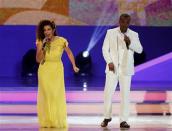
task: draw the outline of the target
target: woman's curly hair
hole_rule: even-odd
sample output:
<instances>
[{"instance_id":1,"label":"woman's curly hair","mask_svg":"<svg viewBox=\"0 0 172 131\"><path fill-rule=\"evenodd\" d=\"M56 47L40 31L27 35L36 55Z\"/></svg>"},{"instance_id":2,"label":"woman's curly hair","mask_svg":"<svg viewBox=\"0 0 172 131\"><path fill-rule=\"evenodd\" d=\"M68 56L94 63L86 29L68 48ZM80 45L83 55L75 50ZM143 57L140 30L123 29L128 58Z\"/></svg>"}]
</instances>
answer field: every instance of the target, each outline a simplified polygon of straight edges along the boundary
<instances>
[{"instance_id":1,"label":"woman's curly hair","mask_svg":"<svg viewBox=\"0 0 172 131\"><path fill-rule=\"evenodd\" d=\"M54 33L54 36L58 35L57 34L55 28L56 30L56 26L54 21L46 20L41 20L38 25L36 35L37 39L43 41L44 37L45 39L44 30L44 26L45 26L49 25L54 31L55 29Z\"/></svg>"}]
</instances>

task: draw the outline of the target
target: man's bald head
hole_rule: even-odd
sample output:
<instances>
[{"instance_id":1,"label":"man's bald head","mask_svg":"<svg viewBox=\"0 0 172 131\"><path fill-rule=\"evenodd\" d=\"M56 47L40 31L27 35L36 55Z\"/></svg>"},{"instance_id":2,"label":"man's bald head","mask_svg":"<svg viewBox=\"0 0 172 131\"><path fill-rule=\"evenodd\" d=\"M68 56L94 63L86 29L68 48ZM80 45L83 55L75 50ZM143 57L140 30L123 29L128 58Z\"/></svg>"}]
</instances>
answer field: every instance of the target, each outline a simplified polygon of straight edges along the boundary
<instances>
[{"instance_id":1,"label":"man's bald head","mask_svg":"<svg viewBox=\"0 0 172 131\"><path fill-rule=\"evenodd\" d=\"M121 14L119 19L119 23L121 32L125 33L127 30L127 29L129 26L131 19L130 15L128 14Z\"/></svg>"}]
</instances>

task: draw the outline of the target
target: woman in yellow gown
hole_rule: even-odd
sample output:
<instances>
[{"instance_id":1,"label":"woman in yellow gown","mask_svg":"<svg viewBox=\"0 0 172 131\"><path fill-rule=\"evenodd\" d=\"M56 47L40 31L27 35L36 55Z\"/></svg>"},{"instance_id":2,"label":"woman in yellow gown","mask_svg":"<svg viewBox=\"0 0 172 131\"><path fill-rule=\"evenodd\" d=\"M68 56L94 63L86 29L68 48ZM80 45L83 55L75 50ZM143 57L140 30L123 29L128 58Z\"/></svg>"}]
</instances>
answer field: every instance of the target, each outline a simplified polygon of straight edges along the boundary
<instances>
[{"instance_id":1,"label":"woman in yellow gown","mask_svg":"<svg viewBox=\"0 0 172 131\"><path fill-rule=\"evenodd\" d=\"M67 127L67 120L66 101L65 94L64 79L63 64L61 60L61 57L64 50L65 50L73 66L74 73L79 71L75 64L75 60L72 52L68 46L68 43L66 39L62 37L57 36L56 33L55 28L55 23L48 20L42 20L39 24L37 30L37 39L36 44L37 48L36 59L39 64L38 75L38 86L37 103L37 107L38 119L40 127L65 128Z\"/></svg>"}]
</instances>

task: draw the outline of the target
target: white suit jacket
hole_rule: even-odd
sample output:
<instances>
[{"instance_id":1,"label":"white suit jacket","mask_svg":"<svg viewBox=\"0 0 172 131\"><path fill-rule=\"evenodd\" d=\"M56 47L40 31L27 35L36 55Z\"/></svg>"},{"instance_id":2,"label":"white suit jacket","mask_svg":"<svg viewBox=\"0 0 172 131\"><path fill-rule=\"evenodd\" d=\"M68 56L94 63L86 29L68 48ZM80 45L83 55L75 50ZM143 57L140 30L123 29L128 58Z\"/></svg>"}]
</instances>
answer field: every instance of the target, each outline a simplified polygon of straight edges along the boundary
<instances>
[{"instance_id":1,"label":"white suit jacket","mask_svg":"<svg viewBox=\"0 0 172 131\"><path fill-rule=\"evenodd\" d=\"M107 63L105 73L109 72L109 69L108 64L112 62L115 66L115 73L117 74L121 73L124 75L133 75L134 73L134 52L138 53L142 53L143 49L138 36L138 33L131 30L132 29L127 29L127 31L125 34L129 37L131 42L128 50L127 48L124 39L124 34L122 33L121 32L119 27L111 29L109 29L106 34L102 48L103 56L106 62Z\"/></svg>"}]
</instances>

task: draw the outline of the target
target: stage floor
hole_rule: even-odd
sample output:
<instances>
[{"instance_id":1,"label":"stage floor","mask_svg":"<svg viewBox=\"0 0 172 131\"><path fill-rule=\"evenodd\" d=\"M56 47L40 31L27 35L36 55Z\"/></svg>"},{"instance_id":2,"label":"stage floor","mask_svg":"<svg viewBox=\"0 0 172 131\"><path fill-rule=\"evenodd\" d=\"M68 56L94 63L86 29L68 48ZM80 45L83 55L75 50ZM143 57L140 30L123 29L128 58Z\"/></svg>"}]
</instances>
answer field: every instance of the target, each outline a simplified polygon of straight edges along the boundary
<instances>
[{"instance_id":1,"label":"stage floor","mask_svg":"<svg viewBox=\"0 0 172 131\"><path fill-rule=\"evenodd\" d=\"M103 98L104 78L94 79L81 79L75 78L66 80L66 91L68 118L69 129L67 130L46 128L41 128L39 129L36 110L37 82L32 80L27 79L23 81L11 79L0 79L0 131L60 131L120 131L119 124L118 115L120 111L120 101L119 97L120 93L118 88L114 93L113 100L113 119L108 128L101 128L100 124L103 119ZM130 131L172 131L172 92L171 83L162 83L154 82L150 83L136 82L132 84L132 89L130 94L131 106L131 116L129 120L131 127Z\"/></svg>"},{"instance_id":2,"label":"stage floor","mask_svg":"<svg viewBox=\"0 0 172 131\"><path fill-rule=\"evenodd\" d=\"M91 77L65 77L65 85L66 91L80 91L85 90L84 86L85 87L90 91L104 91L105 77L93 76L89 76ZM37 82L37 77L19 78L11 77L0 77L0 91L22 91L35 91L37 90L38 80ZM172 89L172 81L136 81L132 80L131 86L131 90L134 91L171 91ZM117 87L117 90L119 90L119 87Z\"/></svg>"},{"instance_id":3,"label":"stage floor","mask_svg":"<svg viewBox=\"0 0 172 131\"><path fill-rule=\"evenodd\" d=\"M19 131L17 130L24 131L119 131L119 121L118 116L114 116L108 127L109 128L102 128L99 126L104 117L100 116L68 116L68 120L69 128L70 129L66 130L51 128L48 129L44 128L39 129L37 117L35 116L0 116L0 123L1 123L0 127L0 131ZM131 127L130 131L171 131L172 129L172 116L144 116L132 115L129 119L129 123L131 126Z\"/></svg>"}]
</instances>

